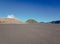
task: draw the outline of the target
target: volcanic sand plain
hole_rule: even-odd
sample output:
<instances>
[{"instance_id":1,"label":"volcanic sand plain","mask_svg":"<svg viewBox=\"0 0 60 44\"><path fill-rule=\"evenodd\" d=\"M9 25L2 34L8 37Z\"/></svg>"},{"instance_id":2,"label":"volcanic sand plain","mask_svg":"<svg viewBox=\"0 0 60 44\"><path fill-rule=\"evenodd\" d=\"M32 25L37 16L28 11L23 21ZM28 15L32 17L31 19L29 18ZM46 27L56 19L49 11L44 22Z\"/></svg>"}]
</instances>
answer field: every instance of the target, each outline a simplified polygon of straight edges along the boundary
<instances>
[{"instance_id":1,"label":"volcanic sand plain","mask_svg":"<svg viewBox=\"0 0 60 44\"><path fill-rule=\"evenodd\" d=\"M47 24L42 23L38 24L0 24L0 44L60 44L60 24Z\"/></svg>"}]
</instances>

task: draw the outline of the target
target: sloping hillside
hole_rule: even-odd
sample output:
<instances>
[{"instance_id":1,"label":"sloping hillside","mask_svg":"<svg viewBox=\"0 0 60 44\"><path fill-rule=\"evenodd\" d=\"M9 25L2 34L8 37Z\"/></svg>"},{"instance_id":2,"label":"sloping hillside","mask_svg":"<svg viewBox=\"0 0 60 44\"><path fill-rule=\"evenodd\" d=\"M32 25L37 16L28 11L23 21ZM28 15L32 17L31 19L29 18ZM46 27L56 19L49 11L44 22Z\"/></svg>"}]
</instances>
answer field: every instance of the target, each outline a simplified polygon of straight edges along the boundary
<instances>
[{"instance_id":1,"label":"sloping hillside","mask_svg":"<svg viewBox=\"0 0 60 44\"><path fill-rule=\"evenodd\" d=\"M18 20L14 18L0 18L0 24L25 24L23 22Z\"/></svg>"}]
</instances>

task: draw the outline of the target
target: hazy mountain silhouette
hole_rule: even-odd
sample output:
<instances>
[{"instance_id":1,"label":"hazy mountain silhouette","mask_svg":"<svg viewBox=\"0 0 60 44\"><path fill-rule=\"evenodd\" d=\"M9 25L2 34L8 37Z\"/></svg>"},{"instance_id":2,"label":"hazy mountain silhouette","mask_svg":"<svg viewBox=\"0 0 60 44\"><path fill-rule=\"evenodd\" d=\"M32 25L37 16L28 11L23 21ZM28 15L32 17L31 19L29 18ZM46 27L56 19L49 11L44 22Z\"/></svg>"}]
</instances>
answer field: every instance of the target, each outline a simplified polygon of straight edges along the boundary
<instances>
[{"instance_id":1,"label":"hazy mountain silhouette","mask_svg":"<svg viewBox=\"0 0 60 44\"><path fill-rule=\"evenodd\" d=\"M60 20L55 20L57 21L51 21L50 23L56 24L60 24Z\"/></svg>"}]
</instances>

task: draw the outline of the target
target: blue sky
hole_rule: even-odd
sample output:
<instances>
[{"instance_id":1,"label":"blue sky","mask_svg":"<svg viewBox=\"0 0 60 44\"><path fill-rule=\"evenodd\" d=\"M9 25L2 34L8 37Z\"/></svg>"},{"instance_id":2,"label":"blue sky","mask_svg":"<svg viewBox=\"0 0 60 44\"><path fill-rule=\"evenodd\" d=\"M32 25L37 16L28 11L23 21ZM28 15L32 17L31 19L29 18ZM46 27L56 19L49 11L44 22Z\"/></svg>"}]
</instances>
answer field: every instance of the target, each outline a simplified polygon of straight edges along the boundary
<instances>
[{"instance_id":1,"label":"blue sky","mask_svg":"<svg viewBox=\"0 0 60 44\"><path fill-rule=\"evenodd\" d=\"M31 18L37 20L39 22L47 22L55 20L60 20L60 1L58 0L0 0L0 17L5 17L10 14L12 14L17 18L23 21L25 21Z\"/></svg>"}]
</instances>

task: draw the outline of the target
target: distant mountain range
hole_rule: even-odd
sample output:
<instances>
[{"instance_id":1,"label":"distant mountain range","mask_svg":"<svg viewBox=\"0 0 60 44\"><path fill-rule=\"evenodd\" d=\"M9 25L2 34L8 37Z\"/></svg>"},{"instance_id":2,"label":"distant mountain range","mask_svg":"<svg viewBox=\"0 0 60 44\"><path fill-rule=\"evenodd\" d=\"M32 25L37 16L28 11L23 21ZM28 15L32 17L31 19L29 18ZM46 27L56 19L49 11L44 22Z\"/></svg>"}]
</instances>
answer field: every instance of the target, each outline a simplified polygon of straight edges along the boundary
<instances>
[{"instance_id":1,"label":"distant mountain range","mask_svg":"<svg viewBox=\"0 0 60 44\"><path fill-rule=\"evenodd\" d=\"M60 24L60 20L55 21L49 22L55 24Z\"/></svg>"}]
</instances>

